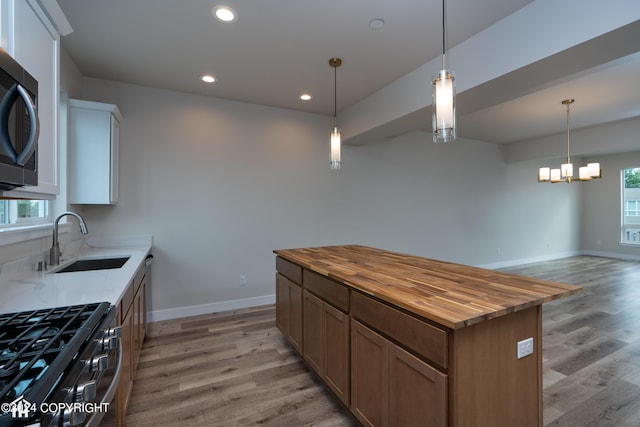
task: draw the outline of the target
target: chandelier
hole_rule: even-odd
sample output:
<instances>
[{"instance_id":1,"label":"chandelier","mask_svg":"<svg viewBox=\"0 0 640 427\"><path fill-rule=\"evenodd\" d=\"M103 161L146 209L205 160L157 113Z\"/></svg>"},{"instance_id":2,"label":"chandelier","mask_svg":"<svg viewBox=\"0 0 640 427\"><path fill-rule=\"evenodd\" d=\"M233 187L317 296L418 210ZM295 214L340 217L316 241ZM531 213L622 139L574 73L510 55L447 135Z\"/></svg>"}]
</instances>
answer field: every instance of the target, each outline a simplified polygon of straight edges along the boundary
<instances>
[{"instance_id":1,"label":"chandelier","mask_svg":"<svg viewBox=\"0 0 640 427\"><path fill-rule=\"evenodd\" d=\"M599 163L589 163L585 166L579 167L578 172L578 177L574 179L574 173L573 166L570 155L570 105L576 101L573 99L562 100L562 104L566 106L567 138L567 161L558 168L543 167L539 168L538 177L538 182L550 182L552 183L565 182L569 183L575 180L582 181L589 181L593 179L601 178L602 175Z\"/></svg>"}]
</instances>

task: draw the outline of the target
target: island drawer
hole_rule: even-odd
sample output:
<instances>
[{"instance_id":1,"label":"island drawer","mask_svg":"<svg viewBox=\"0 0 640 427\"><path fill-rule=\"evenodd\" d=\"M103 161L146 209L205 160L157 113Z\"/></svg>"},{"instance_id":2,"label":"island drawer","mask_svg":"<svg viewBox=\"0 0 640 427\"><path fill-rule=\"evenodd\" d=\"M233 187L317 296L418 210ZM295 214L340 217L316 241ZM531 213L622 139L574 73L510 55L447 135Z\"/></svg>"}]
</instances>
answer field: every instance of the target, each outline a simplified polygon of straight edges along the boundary
<instances>
[{"instance_id":1,"label":"island drawer","mask_svg":"<svg viewBox=\"0 0 640 427\"><path fill-rule=\"evenodd\" d=\"M436 364L444 369L448 368L447 343L447 332L439 328L374 299L359 292L353 291L351 297L351 316L365 323L404 347Z\"/></svg>"},{"instance_id":2,"label":"island drawer","mask_svg":"<svg viewBox=\"0 0 640 427\"><path fill-rule=\"evenodd\" d=\"M345 313L349 313L349 289L345 286L333 280L312 271L305 269L303 271L303 287L327 302Z\"/></svg>"},{"instance_id":3,"label":"island drawer","mask_svg":"<svg viewBox=\"0 0 640 427\"><path fill-rule=\"evenodd\" d=\"M286 277L298 285L302 285L302 267L280 257L276 257L276 270L282 275Z\"/></svg>"}]
</instances>

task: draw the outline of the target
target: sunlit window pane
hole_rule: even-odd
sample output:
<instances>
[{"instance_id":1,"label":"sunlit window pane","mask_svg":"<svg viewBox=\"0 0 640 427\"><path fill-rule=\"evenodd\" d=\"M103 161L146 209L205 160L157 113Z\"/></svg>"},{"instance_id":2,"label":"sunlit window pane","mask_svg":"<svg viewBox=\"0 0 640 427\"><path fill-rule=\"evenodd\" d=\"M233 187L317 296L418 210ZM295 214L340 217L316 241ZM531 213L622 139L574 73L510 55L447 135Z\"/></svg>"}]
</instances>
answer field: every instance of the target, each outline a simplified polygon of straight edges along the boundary
<instances>
[{"instance_id":1,"label":"sunlit window pane","mask_svg":"<svg viewBox=\"0 0 640 427\"><path fill-rule=\"evenodd\" d=\"M49 202L45 200L0 200L0 227L5 227L18 226L41 223L49 221Z\"/></svg>"},{"instance_id":2,"label":"sunlit window pane","mask_svg":"<svg viewBox=\"0 0 640 427\"><path fill-rule=\"evenodd\" d=\"M622 208L621 242L628 244L636 244L640 245L640 167L622 169L622 184L621 188Z\"/></svg>"}]
</instances>

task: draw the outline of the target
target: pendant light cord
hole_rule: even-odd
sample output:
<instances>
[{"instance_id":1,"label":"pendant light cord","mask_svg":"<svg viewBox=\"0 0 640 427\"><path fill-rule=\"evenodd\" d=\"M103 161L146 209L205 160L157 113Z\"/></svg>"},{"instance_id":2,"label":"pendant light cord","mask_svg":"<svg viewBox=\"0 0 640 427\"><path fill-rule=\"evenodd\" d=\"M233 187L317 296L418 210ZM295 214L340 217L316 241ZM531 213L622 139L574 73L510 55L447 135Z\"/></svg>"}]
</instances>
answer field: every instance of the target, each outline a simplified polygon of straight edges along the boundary
<instances>
[{"instance_id":1,"label":"pendant light cord","mask_svg":"<svg viewBox=\"0 0 640 427\"><path fill-rule=\"evenodd\" d=\"M442 45L442 69L446 71L446 49L447 43L446 38L447 40L446 25L446 0L442 0L442 26L443 30Z\"/></svg>"},{"instance_id":2,"label":"pendant light cord","mask_svg":"<svg viewBox=\"0 0 640 427\"><path fill-rule=\"evenodd\" d=\"M334 116L334 128L337 127L337 67L341 66L342 62L341 58L336 57L330 59L329 62L330 66L334 68L334 113L333 118Z\"/></svg>"},{"instance_id":3,"label":"pendant light cord","mask_svg":"<svg viewBox=\"0 0 640 427\"><path fill-rule=\"evenodd\" d=\"M571 163L570 158L570 103L567 103L567 113L566 111L567 119L567 163Z\"/></svg>"},{"instance_id":4,"label":"pendant light cord","mask_svg":"<svg viewBox=\"0 0 640 427\"><path fill-rule=\"evenodd\" d=\"M334 66L334 127L336 127L337 121L337 66Z\"/></svg>"}]
</instances>

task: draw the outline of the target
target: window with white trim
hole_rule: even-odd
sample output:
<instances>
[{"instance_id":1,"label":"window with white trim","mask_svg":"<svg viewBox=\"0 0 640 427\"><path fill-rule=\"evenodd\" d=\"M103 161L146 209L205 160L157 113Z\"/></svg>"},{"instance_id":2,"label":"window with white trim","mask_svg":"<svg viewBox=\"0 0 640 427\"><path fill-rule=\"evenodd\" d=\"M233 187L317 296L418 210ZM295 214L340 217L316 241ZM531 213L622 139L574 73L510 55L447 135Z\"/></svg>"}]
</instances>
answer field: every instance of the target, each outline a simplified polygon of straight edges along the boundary
<instances>
[{"instance_id":1,"label":"window with white trim","mask_svg":"<svg viewBox=\"0 0 640 427\"><path fill-rule=\"evenodd\" d=\"M0 200L0 227L5 228L30 225L49 222L50 221L49 204L48 200Z\"/></svg>"},{"instance_id":2,"label":"window with white trim","mask_svg":"<svg viewBox=\"0 0 640 427\"><path fill-rule=\"evenodd\" d=\"M622 170L621 188L622 198L621 242L627 244L635 244L640 245L640 167L628 168Z\"/></svg>"}]
</instances>

